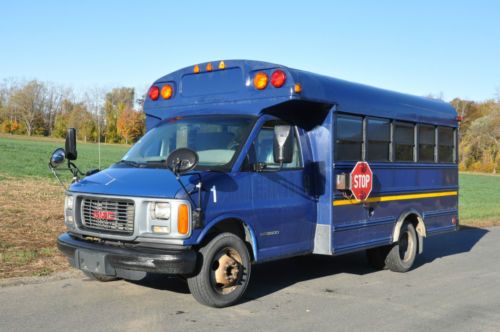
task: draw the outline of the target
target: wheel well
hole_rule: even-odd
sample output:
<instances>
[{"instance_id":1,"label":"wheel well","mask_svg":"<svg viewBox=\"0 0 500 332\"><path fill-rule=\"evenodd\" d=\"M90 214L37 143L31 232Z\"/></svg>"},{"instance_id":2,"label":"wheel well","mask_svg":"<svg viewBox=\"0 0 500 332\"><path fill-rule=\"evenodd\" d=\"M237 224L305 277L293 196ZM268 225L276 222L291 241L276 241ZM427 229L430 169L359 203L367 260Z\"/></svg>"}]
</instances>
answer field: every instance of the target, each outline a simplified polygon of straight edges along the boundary
<instances>
[{"instance_id":1,"label":"wheel well","mask_svg":"<svg viewBox=\"0 0 500 332\"><path fill-rule=\"evenodd\" d=\"M200 244L200 247L204 246L210 242L214 238L218 235L222 233L231 233L237 236L244 241L247 246L252 261L254 260L254 256L252 236L247 226L241 220L237 219L231 218L219 222L212 227L205 236Z\"/></svg>"},{"instance_id":2,"label":"wheel well","mask_svg":"<svg viewBox=\"0 0 500 332\"><path fill-rule=\"evenodd\" d=\"M423 238L426 237L426 229L425 224L423 219L419 213L415 211L409 211L408 213L401 215L397 222L393 232L393 242L397 242L398 240L401 228L404 222L410 222L414 226L417 233L418 239L418 252L421 253L423 252Z\"/></svg>"}]
</instances>

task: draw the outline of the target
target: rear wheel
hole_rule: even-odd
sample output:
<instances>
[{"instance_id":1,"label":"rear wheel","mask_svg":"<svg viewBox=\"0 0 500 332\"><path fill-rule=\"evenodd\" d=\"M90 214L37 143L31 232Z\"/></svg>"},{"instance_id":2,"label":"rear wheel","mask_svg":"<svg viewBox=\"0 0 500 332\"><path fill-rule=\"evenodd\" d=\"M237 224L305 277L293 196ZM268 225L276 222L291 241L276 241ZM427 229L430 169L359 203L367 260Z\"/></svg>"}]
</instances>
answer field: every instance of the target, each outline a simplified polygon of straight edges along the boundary
<instances>
[{"instance_id":1,"label":"rear wheel","mask_svg":"<svg viewBox=\"0 0 500 332\"><path fill-rule=\"evenodd\" d=\"M402 226L400 232L399 238L397 243L392 247L387 256L385 260L386 265L389 270L396 272L405 272L409 270L412 266L415 260L417 252L417 235L414 226L410 222L405 222Z\"/></svg>"},{"instance_id":2,"label":"rear wheel","mask_svg":"<svg viewBox=\"0 0 500 332\"><path fill-rule=\"evenodd\" d=\"M198 274L192 277L188 278L188 285L192 294L197 301L203 304L213 307L225 307L236 303L244 293L250 280L251 268L250 256L247 248L244 242L238 237L231 233L222 233L209 242L206 246L200 249L200 253L202 257L201 265Z\"/></svg>"}]
</instances>

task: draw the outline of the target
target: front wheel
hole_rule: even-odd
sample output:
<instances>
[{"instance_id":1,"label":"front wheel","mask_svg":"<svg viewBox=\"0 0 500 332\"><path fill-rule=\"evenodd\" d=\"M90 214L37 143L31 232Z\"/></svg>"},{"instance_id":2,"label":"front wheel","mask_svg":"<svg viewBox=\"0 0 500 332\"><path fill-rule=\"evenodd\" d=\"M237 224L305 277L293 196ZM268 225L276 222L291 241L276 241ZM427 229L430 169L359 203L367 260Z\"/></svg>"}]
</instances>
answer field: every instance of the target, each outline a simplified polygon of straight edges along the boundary
<instances>
[{"instance_id":1,"label":"front wheel","mask_svg":"<svg viewBox=\"0 0 500 332\"><path fill-rule=\"evenodd\" d=\"M209 242L206 246L200 249L201 259L201 265L198 274L192 277L188 278L188 286L194 298L199 302L206 305L219 308L229 306L236 303L243 295L249 283L251 271L251 267L250 256L246 245L240 238L231 233L222 233Z\"/></svg>"}]
</instances>

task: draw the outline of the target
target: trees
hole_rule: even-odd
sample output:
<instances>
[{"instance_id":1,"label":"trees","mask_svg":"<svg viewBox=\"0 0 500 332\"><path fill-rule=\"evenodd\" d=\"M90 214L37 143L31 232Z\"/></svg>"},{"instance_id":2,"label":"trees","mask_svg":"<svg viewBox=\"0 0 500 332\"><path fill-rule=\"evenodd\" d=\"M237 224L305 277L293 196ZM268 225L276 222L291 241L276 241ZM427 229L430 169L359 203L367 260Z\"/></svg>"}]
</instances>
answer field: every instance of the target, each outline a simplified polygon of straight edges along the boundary
<instances>
[{"instance_id":1,"label":"trees","mask_svg":"<svg viewBox=\"0 0 500 332\"><path fill-rule=\"evenodd\" d=\"M137 140L141 136L143 135L144 129L143 122L144 124L144 118L143 113L138 112L132 109L127 107L120 114L117 120L117 130L119 135L124 139L126 144Z\"/></svg>"},{"instance_id":2,"label":"trees","mask_svg":"<svg viewBox=\"0 0 500 332\"><path fill-rule=\"evenodd\" d=\"M98 88L89 89L83 94L83 98L77 99L71 89L61 86L35 80L26 82L12 80L8 81L4 80L0 85L0 132L10 133L59 137L65 137L67 128L72 127L77 128L78 138L85 141L96 141L103 140L113 143L130 143L136 140L144 131L144 117L142 113L134 110L134 98L135 92L133 88L115 88L108 92Z\"/></svg>"},{"instance_id":3,"label":"trees","mask_svg":"<svg viewBox=\"0 0 500 332\"><path fill-rule=\"evenodd\" d=\"M105 129L106 142L115 143L120 142L122 138L118 132L117 123L118 119L121 115L127 108L132 109L134 101L134 88L127 88L117 88L113 89L108 93L106 95L104 107L105 116L105 120L106 130Z\"/></svg>"}]
</instances>

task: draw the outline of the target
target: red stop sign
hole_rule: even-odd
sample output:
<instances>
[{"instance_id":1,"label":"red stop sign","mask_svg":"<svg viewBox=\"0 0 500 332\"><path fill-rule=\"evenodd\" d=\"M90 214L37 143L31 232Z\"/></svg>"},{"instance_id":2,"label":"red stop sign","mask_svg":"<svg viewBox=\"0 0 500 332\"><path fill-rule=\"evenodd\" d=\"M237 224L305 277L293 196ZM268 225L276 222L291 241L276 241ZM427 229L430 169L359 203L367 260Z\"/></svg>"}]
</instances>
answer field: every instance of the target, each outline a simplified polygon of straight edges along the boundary
<instances>
[{"instance_id":1,"label":"red stop sign","mask_svg":"<svg viewBox=\"0 0 500 332\"><path fill-rule=\"evenodd\" d=\"M369 196L372 190L373 180L373 174L371 169L368 163L359 161L352 170L350 174L350 189L352 193L357 200L366 200Z\"/></svg>"}]
</instances>

